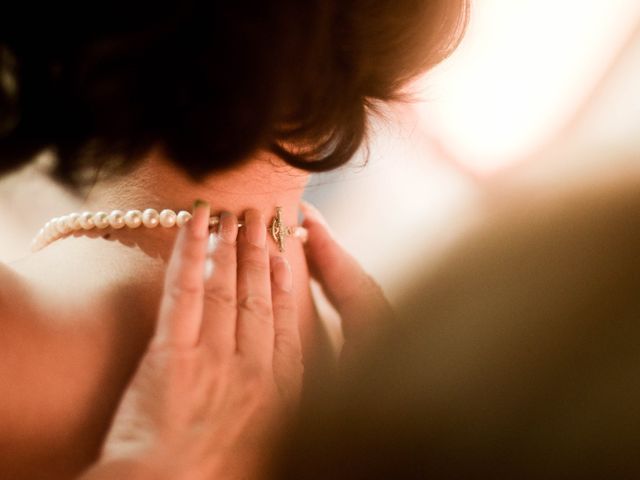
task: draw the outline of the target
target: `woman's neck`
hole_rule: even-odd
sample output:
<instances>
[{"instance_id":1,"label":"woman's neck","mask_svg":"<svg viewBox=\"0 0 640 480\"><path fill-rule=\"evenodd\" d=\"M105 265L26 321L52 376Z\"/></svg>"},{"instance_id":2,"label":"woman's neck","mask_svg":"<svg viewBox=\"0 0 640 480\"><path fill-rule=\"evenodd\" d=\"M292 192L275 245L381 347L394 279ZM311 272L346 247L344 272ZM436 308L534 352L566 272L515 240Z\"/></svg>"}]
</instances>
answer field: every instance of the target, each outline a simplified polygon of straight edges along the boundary
<instances>
[{"instance_id":1,"label":"woman's neck","mask_svg":"<svg viewBox=\"0 0 640 480\"><path fill-rule=\"evenodd\" d=\"M86 197L81 209L92 211L104 211L154 208L159 211L163 209L190 210L195 199L201 199L210 203L213 215L225 210L241 217L248 208L259 209L264 216L266 224L271 222L276 213L276 207L282 207L282 219L287 226L297 225L299 205L309 174L288 165L270 153L259 152L238 166L226 171L217 172L197 181L175 166L157 151L153 151L127 174L98 180ZM146 252L162 252L162 257L166 257L167 246L172 244L173 235L161 228L148 231L141 237L138 232L130 232L125 229L113 231L108 237L123 243L134 242Z\"/></svg>"},{"instance_id":2,"label":"woman's neck","mask_svg":"<svg viewBox=\"0 0 640 480\"><path fill-rule=\"evenodd\" d=\"M194 200L198 198L209 202L214 213L225 209L239 216L248 208L258 208L268 219L274 215L276 206L282 206L285 222L296 223L299 203L309 174L289 166L272 154L260 153L247 160L241 165L230 170L212 174L196 182L181 170L174 166L160 153L154 152L145 158L134 170L123 176L99 181L88 194L85 205L88 209L100 210L121 209L165 208L189 210Z\"/></svg>"},{"instance_id":3,"label":"woman's neck","mask_svg":"<svg viewBox=\"0 0 640 480\"><path fill-rule=\"evenodd\" d=\"M88 210L166 208L190 210L194 200L199 198L209 202L214 215L225 209L240 217L249 207L261 210L266 222L270 222L276 212L276 207L282 207L283 221L289 226L297 224L300 200L309 177L308 173L291 167L275 156L262 152L249 159L241 165L230 170L212 174L196 182L161 155L150 155L130 173L125 176L97 183L88 196L84 206ZM315 310L309 289L309 277L302 244L299 239L289 238L284 255L291 263L294 280L294 289L301 318L301 332L307 352L315 348L319 335L324 338ZM156 228L151 230L145 229L144 235L127 229L113 230L108 240L134 248L134 252L143 253L145 258L159 258L166 261L170 252L174 237L173 229ZM136 255L128 265L140 273L140 257ZM280 254L276 242L270 242L271 254ZM99 248L104 255L104 243L92 242L93 248ZM121 253L118 253L118 264L122 266ZM146 262L146 274L152 274Z\"/></svg>"}]
</instances>

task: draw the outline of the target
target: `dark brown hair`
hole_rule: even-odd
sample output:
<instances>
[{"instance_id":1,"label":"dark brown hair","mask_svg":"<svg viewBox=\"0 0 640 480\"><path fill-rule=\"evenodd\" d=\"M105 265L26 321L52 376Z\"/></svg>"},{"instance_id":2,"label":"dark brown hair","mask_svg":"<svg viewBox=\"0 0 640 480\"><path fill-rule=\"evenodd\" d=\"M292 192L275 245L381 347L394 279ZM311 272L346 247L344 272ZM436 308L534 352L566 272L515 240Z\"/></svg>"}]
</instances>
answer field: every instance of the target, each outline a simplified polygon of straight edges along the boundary
<instances>
[{"instance_id":1,"label":"dark brown hair","mask_svg":"<svg viewBox=\"0 0 640 480\"><path fill-rule=\"evenodd\" d=\"M268 149L292 165L311 171L329 170L348 161L366 138L367 115L377 102L401 99L401 88L412 78L445 58L456 47L467 21L467 0L296 0L220 2L190 1L126 2L115 0L77 4L14 2L0 9L0 170L16 167L48 147L58 156L57 175L69 181L83 161L93 167L118 158L120 167L129 167L153 147L161 146L173 161L194 177L233 166L258 149Z\"/></svg>"}]
</instances>

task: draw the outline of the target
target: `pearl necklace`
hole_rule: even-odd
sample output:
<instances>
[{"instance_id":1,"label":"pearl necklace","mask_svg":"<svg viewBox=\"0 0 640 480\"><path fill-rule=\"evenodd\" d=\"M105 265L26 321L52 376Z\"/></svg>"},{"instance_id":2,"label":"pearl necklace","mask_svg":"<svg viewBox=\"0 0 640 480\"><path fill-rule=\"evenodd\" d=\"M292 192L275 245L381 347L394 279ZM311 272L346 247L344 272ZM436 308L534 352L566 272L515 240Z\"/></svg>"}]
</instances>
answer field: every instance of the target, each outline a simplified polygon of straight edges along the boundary
<instances>
[{"instance_id":1,"label":"pearl necklace","mask_svg":"<svg viewBox=\"0 0 640 480\"><path fill-rule=\"evenodd\" d=\"M128 228L133 229L143 226L147 228L154 228L160 226L166 228L181 227L191 220L192 216L190 212L183 210L176 212L170 209L165 209L159 212L155 209L149 208L144 210L114 210L109 213L103 211L93 212L86 211L81 213L75 212L51 219L38 231L32 242L32 251L38 251L57 240L78 232L89 231L95 229L101 230L109 228L116 229ZM276 207L276 214L271 223L267 228L273 239L278 245L280 251L284 252L287 237L292 236L305 242L307 238L307 230L300 226L289 227L284 224L282 217L282 207ZM209 222L210 228L217 226L220 220L219 216L211 216ZM244 227L244 222L240 221L237 227Z\"/></svg>"}]
</instances>

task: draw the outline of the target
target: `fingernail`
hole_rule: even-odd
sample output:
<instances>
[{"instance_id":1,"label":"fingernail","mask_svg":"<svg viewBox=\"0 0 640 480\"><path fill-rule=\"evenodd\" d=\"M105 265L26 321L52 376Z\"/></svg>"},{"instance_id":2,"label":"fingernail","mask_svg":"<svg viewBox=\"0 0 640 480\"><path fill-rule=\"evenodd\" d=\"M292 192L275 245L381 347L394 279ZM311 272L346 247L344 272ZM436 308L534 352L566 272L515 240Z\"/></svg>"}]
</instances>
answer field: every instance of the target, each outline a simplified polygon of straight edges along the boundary
<instances>
[{"instance_id":1,"label":"fingernail","mask_svg":"<svg viewBox=\"0 0 640 480\"><path fill-rule=\"evenodd\" d=\"M233 215L230 212L224 211L220 215L220 221L218 227L218 236L224 241L231 244L235 243L237 235L237 221Z\"/></svg>"},{"instance_id":2,"label":"fingernail","mask_svg":"<svg viewBox=\"0 0 640 480\"><path fill-rule=\"evenodd\" d=\"M260 248L264 248L266 243L266 227L264 223L262 214L258 212L248 212L245 215L245 225L247 240L252 244Z\"/></svg>"},{"instance_id":3,"label":"fingernail","mask_svg":"<svg viewBox=\"0 0 640 480\"><path fill-rule=\"evenodd\" d=\"M205 201L198 199L193 203L193 212L192 219L189 224L192 233L195 237L204 239L208 235L209 209L209 204Z\"/></svg>"},{"instance_id":4,"label":"fingernail","mask_svg":"<svg viewBox=\"0 0 640 480\"><path fill-rule=\"evenodd\" d=\"M193 204L193 211L200 207L208 206L208 202L207 202L204 200L200 199L196 199Z\"/></svg>"},{"instance_id":5,"label":"fingernail","mask_svg":"<svg viewBox=\"0 0 640 480\"><path fill-rule=\"evenodd\" d=\"M280 289L286 292L290 292L292 289L292 273L290 265L286 258L280 256L272 257L272 275L274 284Z\"/></svg>"}]
</instances>

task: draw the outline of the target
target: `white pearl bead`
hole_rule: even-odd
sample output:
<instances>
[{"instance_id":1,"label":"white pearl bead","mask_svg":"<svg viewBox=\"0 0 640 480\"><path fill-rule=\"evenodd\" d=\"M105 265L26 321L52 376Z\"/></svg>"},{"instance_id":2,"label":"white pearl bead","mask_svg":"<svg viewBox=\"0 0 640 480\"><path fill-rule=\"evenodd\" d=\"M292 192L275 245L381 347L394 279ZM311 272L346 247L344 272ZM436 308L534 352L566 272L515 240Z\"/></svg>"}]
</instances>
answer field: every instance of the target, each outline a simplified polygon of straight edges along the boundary
<instances>
[{"instance_id":1,"label":"white pearl bead","mask_svg":"<svg viewBox=\"0 0 640 480\"><path fill-rule=\"evenodd\" d=\"M62 217L57 217L55 220L55 226L56 230L59 234L63 234L66 233L66 220L65 216L60 216Z\"/></svg>"},{"instance_id":2,"label":"white pearl bead","mask_svg":"<svg viewBox=\"0 0 640 480\"><path fill-rule=\"evenodd\" d=\"M172 210L168 209L165 209L160 212L159 217L159 221L160 225L166 228L173 227L176 223L177 217L176 213Z\"/></svg>"},{"instance_id":3,"label":"white pearl bead","mask_svg":"<svg viewBox=\"0 0 640 480\"><path fill-rule=\"evenodd\" d=\"M44 232L45 238L52 238L53 236L53 222L54 221L50 220L45 224L44 228Z\"/></svg>"},{"instance_id":4,"label":"white pearl bead","mask_svg":"<svg viewBox=\"0 0 640 480\"><path fill-rule=\"evenodd\" d=\"M69 215L65 215L59 220L62 224L62 233L65 235L73 231L70 225Z\"/></svg>"},{"instance_id":5,"label":"white pearl bead","mask_svg":"<svg viewBox=\"0 0 640 480\"><path fill-rule=\"evenodd\" d=\"M139 210L128 210L124 216L124 220L127 227L134 229L140 227L142 223L142 212Z\"/></svg>"},{"instance_id":6,"label":"white pearl bead","mask_svg":"<svg viewBox=\"0 0 640 480\"><path fill-rule=\"evenodd\" d=\"M124 212L120 210L113 210L108 216L108 221L110 226L115 229L122 229L125 225L124 216Z\"/></svg>"},{"instance_id":7,"label":"white pearl bead","mask_svg":"<svg viewBox=\"0 0 640 480\"><path fill-rule=\"evenodd\" d=\"M67 225L71 231L74 231L80 229L79 218L79 214L77 213L72 213L68 215L67 216Z\"/></svg>"},{"instance_id":8,"label":"white pearl bead","mask_svg":"<svg viewBox=\"0 0 640 480\"><path fill-rule=\"evenodd\" d=\"M96 213L95 213L92 218L94 225L99 229L104 229L108 227L109 225L108 215L106 212L100 211Z\"/></svg>"},{"instance_id":9,"label":"white pearl bead","mask_svg":"<svg viewBox=\"0 0 640 480\"><path fill-rule=\"evenodd\" d=\"M159 223L159 213L154 209L150 208L143 211L142 217L142 222L146 228L152 228L156 227Z\"/></svg>"},{"instance_id":10,"label":"white pearl bead","mask_svg":"<svg viewBox=\"0 0 640 480\"><path fill-rule=\"evenodd\" d=\"M60 236L56 227L56 226L55 222L51 222L47 228L47 237L48 241L52 242L53 241Z\"/></svg>"},{"instance_id":11,"label":"white pearl bead","mask_svg":"<svg viewBox=\"0 0 640 480\"><path fill-rule=\"evenodd\" d=\"M90 212L86 211L82 213L79 216L78 222L81 228L85 230L89 230L93 228L94 228L93 218L92 220L93 214Z\"/></svg>"},{"instance_id":12,"label":"white pearl bead","mask_svg":"<svg viewBox=\"0 0 640 480\"><path fill-rule=\"evenodd\" d=\"M71 214L63 216L64 226L64 233L66 234L70 233L74 230L72 226L73 220L71 217Z\"/></svg>"},{"instance_id":13,"label":"white pearl bead","mask_svg":"<svg viewBox=\"0 0 640 480\"><path fill-rule=\"evenodd\" d=\"M176 225L179 227L183 227L187 222L191 220L192 216L190 212L183 210L177 214L176 221Z\"/></svg>"}]
</instances>

